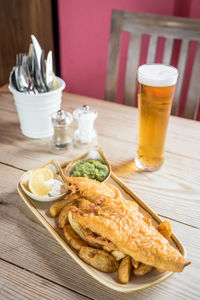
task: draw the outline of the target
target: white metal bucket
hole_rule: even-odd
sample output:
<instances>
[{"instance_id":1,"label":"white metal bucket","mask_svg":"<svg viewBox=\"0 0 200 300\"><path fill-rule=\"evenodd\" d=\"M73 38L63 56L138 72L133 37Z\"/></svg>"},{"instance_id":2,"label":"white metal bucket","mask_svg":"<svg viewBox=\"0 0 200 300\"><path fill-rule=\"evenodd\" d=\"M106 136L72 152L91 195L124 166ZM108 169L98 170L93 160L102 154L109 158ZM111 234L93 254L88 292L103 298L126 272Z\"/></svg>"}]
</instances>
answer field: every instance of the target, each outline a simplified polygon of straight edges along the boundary
<instances>
[{"instance_id":1,"label":"white metal bucket","mask_svg":"<svg viewBox=\"0 0 200 300\"><path fill-rule=\"evenodd\" d=\"M56 77L59 87L58 89L46 93L36 94L27 94L17 91L14 87L9 85L9 90L12 92L17 110L20 123L21 130L24 135L30 138L44 138L53 135L53 128L51 120L51 115L61 108L62 92L65 87L65 83L60 77Z\"/></svg>"}]
</instances>

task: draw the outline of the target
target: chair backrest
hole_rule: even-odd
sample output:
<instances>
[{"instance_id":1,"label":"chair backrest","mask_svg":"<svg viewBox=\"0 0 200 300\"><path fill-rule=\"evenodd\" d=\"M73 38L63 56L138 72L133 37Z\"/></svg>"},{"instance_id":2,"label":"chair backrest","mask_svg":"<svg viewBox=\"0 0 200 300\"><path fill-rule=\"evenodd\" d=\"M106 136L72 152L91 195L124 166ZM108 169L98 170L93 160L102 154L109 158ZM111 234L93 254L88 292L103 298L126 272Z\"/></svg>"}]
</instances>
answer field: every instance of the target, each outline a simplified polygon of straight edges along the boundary
<instances>
[{"instance_id":1,"label":"chair backrest","mask_svg":"<svg viewBox=\"0 0 200 300\"><path fill-rule=\"evenodd\" d=\"M124 91L124 104L129 105L134 105L134 101L136 90L137 69L139 64L141 43L143 35L149 35L150 37L146 63L154 63L157 47L157 42L159 37L164 37L165 39L164 51L162 63L166 64L170 64L174 44L174 40L182 40L177 67L179 71L179 75L174 98L172 110L172 114L177 115L179 111L180 97L189 48L191 41L196 41L197 45L187 97L184 113L184 117L191 118L196 118L199 103L200 91L200 20L185 18L147 14L138 13L115 10L112 13L111 29L109 45L108 62L105 96L105 99L111 101L116 101L116 96L119 66L120 50L120 40L122 32L130 32L130 38L128 47Z\"/></svg>"}]
</instances>

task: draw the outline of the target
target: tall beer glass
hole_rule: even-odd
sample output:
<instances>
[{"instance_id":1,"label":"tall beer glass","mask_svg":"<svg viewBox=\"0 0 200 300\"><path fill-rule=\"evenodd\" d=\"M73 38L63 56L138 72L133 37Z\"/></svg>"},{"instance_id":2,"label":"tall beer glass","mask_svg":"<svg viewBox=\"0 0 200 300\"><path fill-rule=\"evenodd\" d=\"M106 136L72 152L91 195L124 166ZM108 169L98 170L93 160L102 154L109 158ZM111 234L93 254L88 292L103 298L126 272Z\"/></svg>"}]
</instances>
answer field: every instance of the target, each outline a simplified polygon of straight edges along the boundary
<instances>
[{"instance_id":1,"label":"tall beer glass","mask_svg":"<svg viewBox=\"0 0 200 300\"><path fill-rule=\"evenodd\" d=\"M143 65L138 68L138 101L139 123L139 131L138 148L135 160L137 167L146 171L154 171L160 168L164 160L164 147L169 118L176 84L178 76L178 70L174 67L161 64L154 64L150 65Z\"/></svg>"}]
</instances>

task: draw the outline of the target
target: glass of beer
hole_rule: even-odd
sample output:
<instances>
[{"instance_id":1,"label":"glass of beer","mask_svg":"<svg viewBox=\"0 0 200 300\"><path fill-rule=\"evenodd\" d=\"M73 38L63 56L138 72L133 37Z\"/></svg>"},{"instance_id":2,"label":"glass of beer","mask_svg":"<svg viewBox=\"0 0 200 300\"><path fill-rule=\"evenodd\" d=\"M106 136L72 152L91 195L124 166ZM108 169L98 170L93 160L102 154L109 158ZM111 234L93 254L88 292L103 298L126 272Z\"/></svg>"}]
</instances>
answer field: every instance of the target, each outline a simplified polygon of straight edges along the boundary
<instances>
[{"instance_id":1,"label":"glass of beer","mask_svg":"<svg viewBox=\"0 0 200 300\"><path fill-rule=\"evenodd\" d=\"M138 148L135 161L137 167L145 171L154 171L160 168L164 160L164 148L169 116L170 116L171 109L175 88L178 76L178 70L174 67L161 64L153 64L149 65L141 65L138 69L138 102L139 124L139 129Z\"/></svg>"}]
</instances>

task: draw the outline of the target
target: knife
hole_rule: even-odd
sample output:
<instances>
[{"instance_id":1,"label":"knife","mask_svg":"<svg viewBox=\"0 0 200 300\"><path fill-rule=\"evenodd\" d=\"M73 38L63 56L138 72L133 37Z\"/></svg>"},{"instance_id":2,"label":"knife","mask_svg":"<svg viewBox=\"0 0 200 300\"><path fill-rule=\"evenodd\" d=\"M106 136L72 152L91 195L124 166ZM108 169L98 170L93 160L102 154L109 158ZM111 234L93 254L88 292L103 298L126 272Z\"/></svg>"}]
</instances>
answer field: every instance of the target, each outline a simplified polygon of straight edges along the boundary
<instances>
[{"instance_id":1,"label":"knife","mask_svg":"<svg viewBox=\"0 0 200 300\"><path fill-rule=\"evenodd\" d=\"M48 91L45 84L42 74L41 60L42 58L42 48L41 48L39 43L34 35L31 35L31 37L33 44L34 51L35 69L35 80L37 85L37 89L41 92L46 92Z\"/></svg>"},{"instance_id":2,"label":"knife","mask_svg":"<svg viewBox=\"0 0 200 300\"><path fill-rule=\"evenodd\" d=\"M46 84L49 89L52 90L53 80L53 64L52 55L52 51L49 51L47 56L46 67Z\"/></svg>"}]
</instances>

